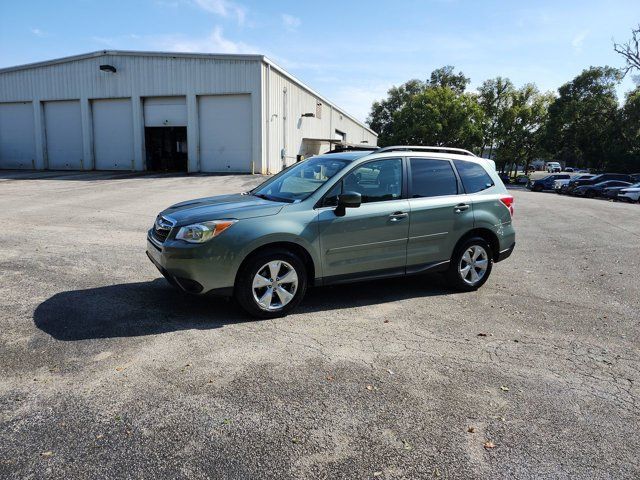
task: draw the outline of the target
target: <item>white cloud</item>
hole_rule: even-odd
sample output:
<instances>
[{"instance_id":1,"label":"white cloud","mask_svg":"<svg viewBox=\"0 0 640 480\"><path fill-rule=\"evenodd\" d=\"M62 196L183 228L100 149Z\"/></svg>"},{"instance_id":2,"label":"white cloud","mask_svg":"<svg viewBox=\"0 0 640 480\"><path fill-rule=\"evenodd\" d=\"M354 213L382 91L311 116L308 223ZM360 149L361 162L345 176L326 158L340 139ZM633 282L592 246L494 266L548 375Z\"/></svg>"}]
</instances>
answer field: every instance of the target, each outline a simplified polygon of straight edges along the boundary
<instances>
[{"instance_id":1,"label":"white cloud","mask_svg":"<svg viewBox=\"0 0 640 480\"><path fill-rule=\"evenodd\" d=\"M287 30L291 31L295 30L301 25L301 21L300 18L287 14L282 14L281 16L283 25L284 25Z\"/></svg>"},{"instance_id":2,"label":"white cloud","mask_svg":"<svg viewBox=\"0 0 640 480\"><path fill-rule=\"evenodd\" d=\"M32 34L38 37L44 37L46 36L46 32L38 28L31 28L30 30Z\"/></svg>"},{"instance_id":3,"label":"white cloud","mask_svg":"<svg viewBox=\"0 0 640 480\"><path fill-rule=\"evenodd\" d=\"M148 40L152 47L164 50L178 52L228 53L257 53L257 49L250 45L244 43L231 40L225 37L221 27L216 26L210 34L204 37L190 37L183 35L167 35L150 37Z\"/></svg>"},{"instance_id":4,"label":"white cloud","mask_svg":"<svg viewBox=\"0 0 640 480\"><path fill-rule=\"evenodd\" d=\"M244 24L246 16L246 8L227 0L193 0L194 4L206 11L227 18L235 18L240 25Z\"/></svg>"},{"instance_id":5,"label":"white cloud","mask_svg":"<svg viewBox=\"0 0 640 480\"><path fill-rule=\"evenodd\" d=\"M342 86L337 88L333 93L327 91L327 98L356 118L364 122L370 112L372 102L385 98L390 85L385 83L381 84L375 84L355 86Z\"/></svg>"},{"instance_id":6,"label":"white cloud","mask_svg":"<svg viewBox=\"0 0 640 480\"><path fill-rule=\"evenodd\" d=\"M216 26L209 34L201 37L178 34L140 35L134 33L113 37L101 37L97 36L91 37L91 41L109 48L132 50L158 50L175 52L198 53L226 53L233 54L258 53L258 49L245 43L234 41L225 37L221 26Z\"/></svg>"},{"instance_id":7,"label":"white cloud","mask_svg":"<svg viewBox=\"0 0 640 480\"><path fill-rule=\"evenodd\" d=\"M582 31L573 37L571 44L576 51L579 52L582 50L583 43L589 32L587 31Z\"/></svg>"}]
</instances>

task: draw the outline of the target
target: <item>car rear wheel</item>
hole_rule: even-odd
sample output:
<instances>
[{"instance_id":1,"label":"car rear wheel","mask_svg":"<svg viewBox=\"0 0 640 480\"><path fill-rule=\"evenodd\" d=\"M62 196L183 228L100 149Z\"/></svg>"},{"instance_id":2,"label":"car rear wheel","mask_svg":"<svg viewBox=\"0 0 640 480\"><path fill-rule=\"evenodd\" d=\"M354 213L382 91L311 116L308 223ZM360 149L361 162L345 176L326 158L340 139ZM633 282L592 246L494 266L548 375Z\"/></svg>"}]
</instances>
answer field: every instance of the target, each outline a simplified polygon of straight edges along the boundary
<instances>
[{"instance_id":1,"label":"car rear wheel","mask_svg":"<svg viewBox=\"0 0 640 480\"><path fill-rule=\"evenodd\" d=\"M304 296L307 285L307 272L304 264L296 255L280 249L256 255L248 260L239 272L234 290L235 297L241 307L248 313L257 318L273 318L286 315L298 305Z\"/></svg>"},{"instance_id":2,"label":"car rear wheel","mask_svg":"<svg viewBox=\"0 0 640 480\"><path fill-rule=\"evenodd\" d=\"M453 255L446 275L448 282L451 287L461 291L472 291L477 289L483 285L489 278L492 268L492 251L490 246L486 240L480 237L474 237L462 243L456 250Z\"/></svg>"}]
</instances>

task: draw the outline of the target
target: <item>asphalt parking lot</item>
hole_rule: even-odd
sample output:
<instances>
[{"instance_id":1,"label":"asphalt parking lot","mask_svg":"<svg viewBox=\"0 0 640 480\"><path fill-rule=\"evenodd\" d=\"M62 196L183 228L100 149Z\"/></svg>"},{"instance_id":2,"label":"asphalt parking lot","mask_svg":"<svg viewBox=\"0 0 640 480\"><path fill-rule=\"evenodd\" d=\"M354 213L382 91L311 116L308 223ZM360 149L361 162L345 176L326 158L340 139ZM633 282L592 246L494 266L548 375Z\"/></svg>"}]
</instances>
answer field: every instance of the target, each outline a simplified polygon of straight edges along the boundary
<instances>
[{"instance_id":1,"label":"asphalt parking lot","mask_svg":"<svg viewBox=\"0 0 640 480\"><path fill-rule=\"evenodd\" d=\"M640 207L631 205L514 190L518 244L512 257L496 266L488 283L479 292L454 294L443 288L438 276L382 281L312 290L295 315L268 321L248 320L230 301L185 297L169 287L145 256L145 234L158 211L175 202L201 196L245 190L261 180L256 176L186 176L0 172L0 478L544 478L640 478L640 351Z\"/></svg>"}]
</instances>

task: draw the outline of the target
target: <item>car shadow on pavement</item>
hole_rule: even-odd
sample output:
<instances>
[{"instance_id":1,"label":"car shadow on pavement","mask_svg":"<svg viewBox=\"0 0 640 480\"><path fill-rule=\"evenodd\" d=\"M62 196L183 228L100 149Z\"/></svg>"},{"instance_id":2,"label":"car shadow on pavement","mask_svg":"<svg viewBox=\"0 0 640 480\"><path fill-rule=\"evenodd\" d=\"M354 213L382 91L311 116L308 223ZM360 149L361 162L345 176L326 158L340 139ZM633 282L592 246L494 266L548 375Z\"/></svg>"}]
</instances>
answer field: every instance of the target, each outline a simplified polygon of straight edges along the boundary
<instances>
[{"instance_id":1,"label":"car shadow on pavement","mask_svg":"<svg viewBox=\"0 0 640 480\"><path fill-rule=\"evenodd\" d=\"M34 323L41 330L58 340L67 341L152 335L182 330L219 328L228 324L259 320L249 317L231 300L207 296L200 297L184 294L172 287L161 277L150 282L129 283L59 293L39 304L34 313ZM309 313L380 304L406 299L451 294L452 291L441 287L442 277L430 275L407 278L380 280L361 283L310 289L296 313Z\"/></svg>"}]
</instances>

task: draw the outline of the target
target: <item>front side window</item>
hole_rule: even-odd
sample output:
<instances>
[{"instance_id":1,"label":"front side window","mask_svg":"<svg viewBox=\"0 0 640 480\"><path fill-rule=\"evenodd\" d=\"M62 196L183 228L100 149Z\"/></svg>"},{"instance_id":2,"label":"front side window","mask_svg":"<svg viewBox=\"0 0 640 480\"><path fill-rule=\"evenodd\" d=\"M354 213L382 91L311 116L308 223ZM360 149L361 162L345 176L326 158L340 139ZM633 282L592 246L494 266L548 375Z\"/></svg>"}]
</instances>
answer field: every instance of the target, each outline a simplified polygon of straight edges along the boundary
<instances>
[{"instance_id":1,"label":"front side window","mask_svg":"<svg viewBox=\"0 0 640 480\"><path fill-rule=\"evenodd\" d=\"M458 191L457 179L449 160L438 160L422 158L410 158L411 174L411 194L412 198L418 198L451 195L456 195Z\"/></svg>"},{"instance_id":2,"label":"front side window","mask_svg":"<svg viewBox=\"0 0 640 480\"><path fill-rule=\"evenodd\" d=\"M323 206L337 206L337 196L344 192L353 192L360 193L363 203L377 202L398 199L402 197L402 159L388 159L368 162L349 173L328 192L323 202Z\"/></svg>"},{"instance_id":3,"label":"front side window","mask_svg":"<svg viewBox=\"0 0 640 480\"><path fill-rule=\"evenodd\" d=\"M476 163L462 160L454 160L455 165L461 178L466 193L470 194L479 192L487 189L493 186L494 182L482 166Z\"/></svg>"},{"instance_id":4,"label":"front side window","mask_svg":"<svg viewBox=\"0 0 640 480\"><path fill-rule=\"evenodd\" d=\"M253 195L276 201L293 202L303 200L313 193L343 168L348 165L349 161L344 159L320 156L294 165L251 191Z\"/></svg>"}]
</instances>

